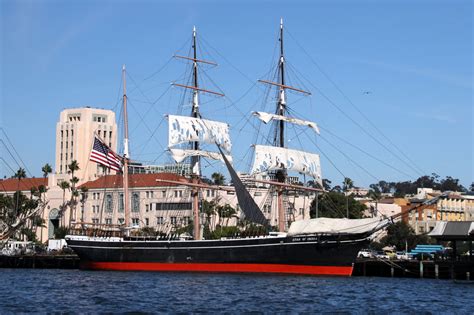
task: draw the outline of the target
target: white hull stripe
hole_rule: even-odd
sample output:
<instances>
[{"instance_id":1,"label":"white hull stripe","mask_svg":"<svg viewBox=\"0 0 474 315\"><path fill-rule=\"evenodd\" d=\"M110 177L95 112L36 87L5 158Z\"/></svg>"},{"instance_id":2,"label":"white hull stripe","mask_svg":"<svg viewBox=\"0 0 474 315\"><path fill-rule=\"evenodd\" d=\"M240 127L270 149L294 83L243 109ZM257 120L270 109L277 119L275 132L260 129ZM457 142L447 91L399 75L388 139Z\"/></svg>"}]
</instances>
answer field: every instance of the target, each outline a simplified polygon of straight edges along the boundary
<instances>
[{"instance_id":1,"label":"white hull stripe","mask_svg":"<svg viewBox=\"0 0 474 315\"><path fill-rule=\"evenodd\" d=\"M118 247L97 246L77 245L70 245L70 247L75 248L82 248L105 249L111 249L115 250L119 249L132 250L153 250L160 249L169 250L171 249L176 250L181 249L179 250L200 249L212 249L237 248L254 247L277 246L297 245L316 244L323 244L349 243L353 243L365 241L367 239L357 239L359 240L338 241L340 242L335 241L321 242L299 242L285 243L265 244L245 245L225 246L193 247L131 247L122 246Z\"/></svg>"}]
</instances>

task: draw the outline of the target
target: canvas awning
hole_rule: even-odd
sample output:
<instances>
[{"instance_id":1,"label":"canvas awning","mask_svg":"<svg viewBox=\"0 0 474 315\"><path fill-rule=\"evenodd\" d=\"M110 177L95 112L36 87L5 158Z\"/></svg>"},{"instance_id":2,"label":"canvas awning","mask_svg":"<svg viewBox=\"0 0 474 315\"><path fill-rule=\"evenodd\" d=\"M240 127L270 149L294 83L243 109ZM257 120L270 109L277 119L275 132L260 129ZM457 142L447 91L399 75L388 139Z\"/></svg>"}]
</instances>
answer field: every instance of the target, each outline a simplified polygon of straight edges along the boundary
<instances>
[{"instance_id":1,"label":"canvas awning","mask_svg":"<svg viewBox=\"0 0 474 315\"><path fill-rule=\"evenodd\" d=\"M432 231L427 235L434 238L440 240L474 240L474 221L463 221L459 222L441 221L437 221L436 225Z\"/></svg>"}]
</instances>

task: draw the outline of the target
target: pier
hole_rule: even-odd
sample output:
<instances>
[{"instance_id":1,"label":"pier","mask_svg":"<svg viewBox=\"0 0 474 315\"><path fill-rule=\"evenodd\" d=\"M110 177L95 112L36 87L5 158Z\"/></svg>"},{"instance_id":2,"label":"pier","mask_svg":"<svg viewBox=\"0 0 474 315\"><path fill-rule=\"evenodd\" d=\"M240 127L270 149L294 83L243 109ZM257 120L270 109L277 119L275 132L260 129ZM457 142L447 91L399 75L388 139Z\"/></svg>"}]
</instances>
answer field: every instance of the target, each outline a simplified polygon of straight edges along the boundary
<instances>
[{"instance_id":1,"label":"pier","mask_svg":"<svg viewBox=\"0 0 474 315\"><path fill-rule=\"evenodd\" d=\"M72 254L67 255L22 255L8 256L0 255L0 268L20 268L43 269L79 269L79 256Z\"/></svg>"},{"instance_id":2,"label":"pier","mask_svg":"<svg viewBox=\"0 0 474 315\"><path fill-rule=\"evenodd\" d=\"M459 261L441 260L437 261L429 260L420 261L414 260L388 260L366 259L358 259L354 266L353 276L382 277L424 278L437 279L470 280L474 280L474 262L470 261Z\"/></svg>"}]
</instances>

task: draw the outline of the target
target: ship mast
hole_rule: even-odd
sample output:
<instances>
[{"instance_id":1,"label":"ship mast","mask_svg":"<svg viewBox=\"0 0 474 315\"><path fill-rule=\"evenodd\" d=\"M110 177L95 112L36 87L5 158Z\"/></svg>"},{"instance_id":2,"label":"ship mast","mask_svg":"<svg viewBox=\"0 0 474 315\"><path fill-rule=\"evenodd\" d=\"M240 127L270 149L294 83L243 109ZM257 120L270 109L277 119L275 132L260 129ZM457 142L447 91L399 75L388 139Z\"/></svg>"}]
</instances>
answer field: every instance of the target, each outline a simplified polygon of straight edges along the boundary
<instances>
[{"instance_id":1,"label":"ship mast","mask_svg":"<svg viewBox=\"0 0 474 315\"><path fill-rule=\"evenodd\" d=\"M198 80L198 63L201 63L213 65L217 65L216 63L204 60L197 59L196 27L193 27L192 43L193 53L193 58L189 57L176 55L173 57L192 61L193 71L192 85L191 86L175 83L172 85L193 90L191 118L201 119L201 115L199 111L199 92L207 93L219 96L225 96L223 94L205 89L199 87ZM200 167L200 157L198 154L191 156L191 165L192 171L191 178L191 182L193 202L194 239L199 240L201 237L199 214L199 194L200 188L199 181L201 172ZM191 141L191 146L193 151L201 151L199 141Z\"/></svg>"},{"instance_id":2,"label":"ship mast","mask_svg":"<svg viewBox=\"0 0 474 315\"><path fill-rule=\"evenodd\" d=\"M281 85L279 88L279 95L277 107L277 113L282 116L285 116L285 109L286 105L285 92L284 85L285 87L285 63L283 45L283 19L281 19L280 24L280 47L279 70L279 82ZM283 200L283 188L278 186L277 193L278 223L278 228L279 232L285 232L285 212ZM280 119L279 124L279 147L285 147L284 138L285 121ZM277 181L282 182L286 182L286 171L287 170L283 169L277 172Z\"/></svg>"},{"instance_id":3,"label":"ship mast","mask_svg":"<svg viewBox=\"0 0 474 315\"><path fill-rule=\"evenodd\" d=\"M124 145L123 168L123 177L124 199L124 209L125 215L124 222L124 226L128 227L130 223L130 207L129 196L128 173L129 148L128 143L128 123L127 106L126 83L126 70L124 64L122 70L123 92L123 102L124 124Z\"/></svg>"},{"instance_id":4,"label":"ship mast","mask_svg":"<svg viewBox=\"0 0 474 315\"><path fill-rule=\"evenodd\" d=\"M283 44L283 19L281 19L280 24L280 47L279 70L279 80L281 85L279 88L278 111L278 115L284 116L285 114L286 101L285 96L285 64ZM280 120L279 125L279 147L285 147L284 140L284 132L285 124L284 120Z\"/></svg>"},{"instance_id":5,"label":"ship mast","mask_svg":"<svg viewBox=\"0 0 474 315\"><path fill-rule=\"evenodd\" d=\"M280 55L278 65L278 82L273 82L265 80L258 80L259 82L278 87L278 97L275 115L264 114L269 115L270 119L274 119L278 120L276 127L275 136L273 145L282 149L285 149L285 138L284 134L285 130L285 123L288 119L286 116L286 95L285 91L288 89L300 93L307 95L312 95L309 92L286 85L285 78L285 60L284 53L283 30L283 19L280 20L280 34L279 38L280 46ZM277 185L277 198L278 229L281 233L285 231L285 212L283 200L283 190L286 185ZM282 164L280 169L275 172L276 181L281 184L287 182L287 171L286 166ZM309 126L313 124L315 130L317 128L315 124L311 122L298 121L292 118L291 123L302 124Z\"/></svg>"},{"instance_id":6,"label":"ship mast","mask_svg":"<svg viewBox=\"0 0 474 315\"><path fill-rule=\"evenodd\" d=\"M198 78L197 49L196 40L196 29L194 25L193 30L193 42L192 46L193 50L193 88L194 86L193 94L192 111L191 116L195 118L199 118L199 101ZM199 188L195 187L192 189L193 203L193 207L194 239L199 240L201 239L200 223L199 214ZM192 176L192 182L197 183L199 178L200 172L200 156L194 156L191 158ZM194 150L199 150L199 142L195 141L192 145Z\"/></svg>"}]
</instances>

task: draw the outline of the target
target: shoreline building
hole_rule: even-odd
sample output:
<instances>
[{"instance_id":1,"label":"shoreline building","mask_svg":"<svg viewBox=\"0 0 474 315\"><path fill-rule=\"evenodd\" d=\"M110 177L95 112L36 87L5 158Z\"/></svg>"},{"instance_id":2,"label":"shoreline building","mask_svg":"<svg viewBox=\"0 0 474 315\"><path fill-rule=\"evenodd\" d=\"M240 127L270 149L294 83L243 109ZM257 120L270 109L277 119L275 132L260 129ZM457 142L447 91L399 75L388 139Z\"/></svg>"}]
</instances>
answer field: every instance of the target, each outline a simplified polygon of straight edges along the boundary
<instances>
[{"instance_id":1,"label":"shoreline building","mask_svg":"<svg viewBox=\"0 0 474 315\"><path fill-rule=\"evenodd\" d=\"M75 159L78 163L80 168L74 175L79 178L79 183L92 180L104 174L102 168L95 163L89 162L89 157L93 144L95 135L102 139L104 143L110 147L113 151L117 152L117 126L114 112L110 110L87 107L66 109L61 112L59 119L56 125L56 143L55 166L55 172L56 180L69 180L68 165Z\"/></svg>"},{"instance_id":2,"label":"shoreline building","mask_svg":"<svg viewBox=\"0 0 474 315\"><path fill-rule=\"evenodd\" d=\"M129 174L129 183L131 207L131 217L132 225L142 228L147 227L153 228L164 233L188 225L192 217L192 190L189 186L165 183L161 180L181 181L188 180L184 177L176 174L166 173L152 173L148 174ZM88 189L87 196L78 208L81 212L76 215L78 222L97 224L122 224L124 220L123 187L122 177L118 175L108 175L89 182L83 183ZM230 218L220 218L217 212L206 218L205 214L201 212L201 222L205 222L210 219L209 225L212 231L219 223L234 227L242 217L235 192L234 186L214 185L207 188L201 189L199 193L200 206L203 200L213 201L219 206L229 205L236 210L236 215ZM297 220L308 219L311 201L316 195L312 194L289 194L285 196L284 201L287 209L286 220L291 222ZM254 187L249 190L271 225L277 225L276 191L265 187ZM219 190L210 188L219 188Z\"/></svg>"}]
</instances>

